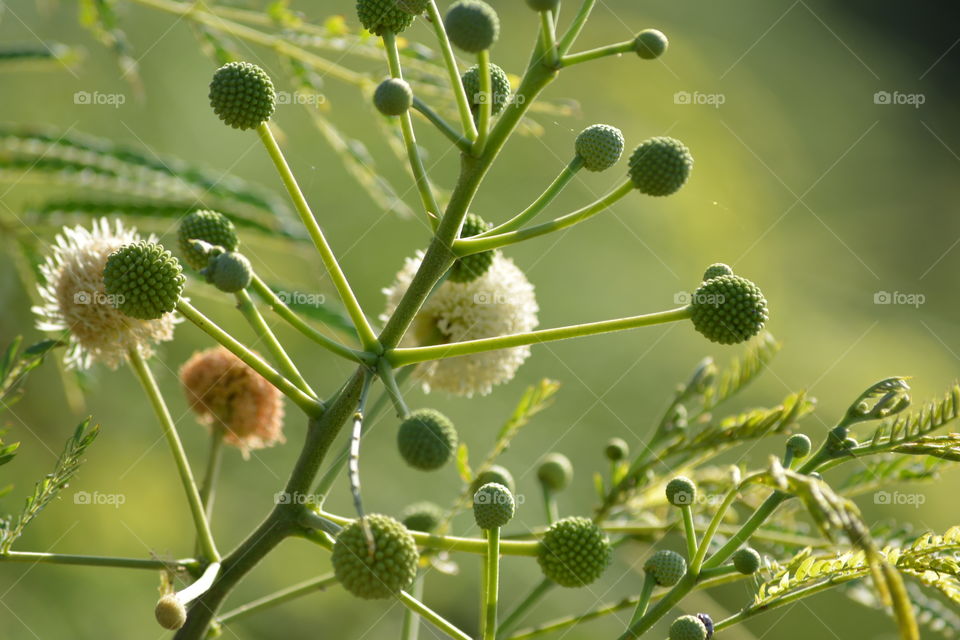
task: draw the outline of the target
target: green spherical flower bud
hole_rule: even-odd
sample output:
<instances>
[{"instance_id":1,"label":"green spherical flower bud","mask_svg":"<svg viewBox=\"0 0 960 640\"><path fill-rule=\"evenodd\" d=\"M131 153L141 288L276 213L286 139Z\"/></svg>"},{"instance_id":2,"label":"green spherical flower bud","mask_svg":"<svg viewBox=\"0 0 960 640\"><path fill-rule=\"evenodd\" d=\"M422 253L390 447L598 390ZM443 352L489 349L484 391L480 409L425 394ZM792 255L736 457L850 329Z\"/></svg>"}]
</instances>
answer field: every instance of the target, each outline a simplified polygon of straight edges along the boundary
<instances>
[{"instance_id":1,"label":"green spherical flower bud","mask_svg":"<svg viewBox=\"0 0 960 640\"><path fill-rule=\"evenodd\" d=\"M477 53L489 49L498 39L500 27L499 19L495 10L488 4L480 0L458 0L447 12L444 23L449 39L456 46L469 53Z\"/></svg>"},{"instance_id":2,"label":"green spherical flower bud","mask_svg":"<svg viewBox=\"0 0 960 640\"><path fill-rule=\"evenodd\" d=\"M499 114L510 99L511 93L511 87L508 75L502 68L491 62L490 66L492 102L491 107L491 113L495 115ZM473 111L475 121L479 116L479 105L488 99L481 91L480 86L479 67L475 65L466 70L461 78L465 93Z\"/></svg>"},{"instance_id":3,"label":"green spherical flower bud","mask_svg":"<svg viewBox=\"0 0 960 640\"><path fill-rule=\"evenodd\" d=\"M688 506L693 504L696 499L696 486L694 482L688 478L683 476L678 476L670 481L666 486L665 492L668 502L674 506Z\"/></svg>"},{"instance_id":4,"label":"green spherical flower bud","mask_svg":"<svg viewBox=\"0 0 960 640\"><path fill-rule=\"evenodd\" d=\"M270 118L274 111L276 103L276 93L271 79L263 69L256 65L246 62L231 62L221 67L215 72L209 88L209 97L210 103L218 117L231 127L244 130L256 128Z\"/></svg>"},{"instance_id":5,"label":"green spherical flower bud","mask_svg":"<svg viewBox=\"0 0 960 640\"><path fill-rule=\"evenodd\" d=\"M734 275L733 269L727 265L722 263L714 263L707 267L703 275L702 281L706 281L718 277L726 275Z\"/></svg>"},{"instance_id":6,"label":"green spherical flower bud","mask_svg":"<svg viewBox=\"0 0 960 640\"><path fill-rule=\"evenodd\" d=\"M208 252L204 251L191 241L200 240L209 244L221 247L227 251L235 251L240 244L234 224L224 214L210 210L197 210L184 217L180 223L178 230L178 244L183 258L190 267L199 270L207 266L209 258Z\"/></svg>"},{"instance_id":7,"label":"green spherical flower bud","mask_svg":"<svg viewBox=\"0 0 960 640\"><path fill-rule=\"evenodd\" d=\"M474 494L482 485L489 483L496 483L507 487L511 494L516 493L516 485L512 474L505 468L498 465L493 465L478 474L471 484L471 490Z\"/></svg>"},{"instance_id":8,"label":"green spherical flower bud","mask_svg":"<svg viewBox=\"0 0 960 640\"><path fill-rule=\"evenodd\" d=\"M655 29L646 29L637 35L634 42L634 48L638 56L644 59L655 59L662 55L668 48L668 39L663 33Z\"/></svg>"},{"instance_id":9,"label":"green spherical flower bud","mask_svg":"<svg viewBox=\"0 0 960 640\"><path fill-rule=\"evenodd\" d=\"M358 0L356 7L359 20L364 28L375 35L382 35L386 32L400 33L410 26L414 19L414 14L422 11L413 12L407 9L425 7L425 2L409 0Z\"/></svg>"},{"instance_id":10,"label":"green spherical flower bud","mask_svg":"<svg viewBox=\"0 0 960 640\"><path fill-rule=\"evenodd\" d=\"M526 0L527 5L532 9L536 11L552 11L557 9L560 4L560 0Z\"/></svg>"},{"instance_id":11,"label":"green spherical flower bud","mask_svg":"<svg viewBox=\"0 0 960 640\"><path fill-rule=\"evenodd\" d=\"M211 258L207 267L203 270L206 280L222 291L229 293L235 293L247 288L252 280L253 270L249 261L243 254L236 252L226 252Z\"/></svg>"},{"instance_id":12,"label":"green spherical flower bud","mask_svg":"<svg viewBox=\"0 0 960 640\"><path fill-rule=\"evenodd\" d=\"M374 514L365 517L363 521L355 520L341 530L336 539L331 558L335 574L339 582L355 596L366 599L384 599L394 596L411 585L416 575L419 556L414 538L400 522L386 515ZM368 527L373 540L372 550L365 532L364 521Z\"/></svg>"},{"instance_id":13,"label":"green spherical flower bud","mask_svg":"<svg viewBox=\"0 0 960 640\"><path fill-rule=\"evenodd\" d=\"M474 494L473 509L476 522L480 528L486 530L498 528L507 524L512 518L515 512L515 501L509 489L501 484L493 483L486 483Z\"/></svg>"},{"instance_id":14,"label":"green spherical flower bud","mask_svg":"<svg viewBox=\"0 0 960 640\"><path fill-rule=\"evenodd\" d=\"M595 172L603 171L613 166L620 160L624 147L624 138L620 130L612 126L601 124L595 124L584 129L577 137L575 143L575 152L582 161L585 169Z\"/></svg>"},{"instance_id":15,"label":"green spherical flower bud","mask_svg":"<svg viewBox=\"0 0 960 640\"><path fill-rule=\"evenodd\" d=\"M155 617L159 624L164 628L170 630L178 630L183 626L186 620L186 610L184 606L177 598L174 594L169 594L160 598L155 608Z\"/></svg>"},{"instance_id":16,"label":"green spherical flower bud","mask_svg":"<svg viewBox=\"0 0 960 640\"><path fill-rule=\"evenodd\" d=\"M588 585L600 577L610 562L612 550L608 539L601 529L588 518L578 517L569 517L553 523L538 545L538 562L544 575L563 587L580 587Z\"/></svg>"},{"instance_id":17,"label":"green spherical flower bud","mask_svg":"<svg viewBox=\"0 0 960 640\"><path fill-rule=\"evenodd\" d=\"M471 282L479 278L485 274L493 263L496 254L495 249L465 256L456 260L450 269L448 279L454 282L462 283ZM465 238L477 235L491 228L491 225L475 214L467 214L459 237Z\"/></svg>"},{"instance_id":18,"label":"green spherical flower bud","mask_svg":"<svg viewBox=\"0 0 960 640\"><path fill-rule=\"evenodd\" d=\"M554 491L560 491L566 488L571 482L573 475L573 466L569 459L564 455L559 453L549 453L542 461L537 471L537 475L540 482L548 489Z\"/></svg>"},{"instance_id":19,"label":"green spherical flower bud","mask_svg":"<svg viewBox=\"0 0 960 640\"><path fill-rule=\"evenodd\" d=\"M114 306L126 315L136 319L150 320L157 319L174 310L181 296L186 281L180 264L171 253L158 244L143 242L124 245L108 257L103 274L106 293L114 298Z\"/></svg>"},{"instance_id":20,"label":"green spherical flower bud","mask_svg":"<svg viewBox=\"0 0 960 640\"><path fill-rule=\"evenodd\" d=\"M411 87L405 80L397 78L388 78L379 84L375 91L373 98L375 107L385 116L398 116L404 114L411 108L413 101L413 93Z\"/></svg>"},{"instance_id":21,"label":"green spherical flower bud","mask_svg":"<svg viewBox=\"0 0 960 640\"><path fill-rule=\"evenodd\" d=\"M654 137L644 142L635 149L629 161L629 175L635 187L644 194L655 196L666 196L674 193L681 188L688 178L693 166L693 158L686 146L678 140L668 137Z\"/></svg>"},{"instance_id":22,"label":"green spherical flower bud","mask_svg":"<svg viewBox=\"0 0 960 640\"><path fill-rule=\"evenodd\" d=\"M732 561L736 569L741 573L747 575L755 573L760 567L762 562L760 554L756 550L746 547L737 551L732 557Z\"/></svg>"},{"instance_id":23,"label":"green spherical flower bud","mask_svg":"<svg viewBox=\"0 0 960 640\"><path fill-rule=\"evenodd\" d=\"M434 470L440 468L452 458L458 443L457 433L451 421L441 413L432 409L418 409L402 422L398 432L398 447L402 457L412 467L423 470Z\"/></svg>"},{"instance_id":24,"label":"green spherical flower bud","mask_svg":"<svg viewBox=\"0 0 960 640\"><path fill-rule=\"evenodd\" d=\"M431 502L424 501L415 503L408 506L401 512L401 520L404 526L413 531L428 533L435 531L443 520L444 512L442 508Z\"/></svg>"},{"instance_id":25,"label":"green spherical flower bud","mask_svg":"<svg viewBox=\"0 0 960 640\"><path fill-rule=\"evenodd\" d=\"M794 434L787 440L786 449L792 452L792 456L796 459L801 459L809 455L812 448L812 443L809 437L804 434Z\"/></svg>"},{"instance_id":26,"label":"green spherical flower bud","mask_svg":"<svg viewBox=\"0 0 960 640\"><path fill-rule=\"evenodd\" d=\"M611 461L616 462L627 458L629 454L629 446L622 438L611 438L607 443L604 452L606 457Z\"/></svg>"},{"instance_id":27,"label":"green spherical flower bud","mask_svg":"<svg viewBox=\"0 0 960 640\"><path fill-rule=\"evenodd\" d=\"M714 278L702 283L693 295L691 303L691 318L695 329L711 341L722 344L735 344L743 342L756 335L761 331L768 317L767 303L760 289L750 281L737 275L727 275Z\"/></svg>"},{"instance_id":28,"label":"green spherical flower bud","mask_svg":"<svg viewBox=\"0 0 960 640\"><path fill-rule=\"evenodd\" d=\"M685 615L676 619L671 625L669 632L669 640L707 640L707 631L705 626L701 620L695 616L689 615Z\"/></svg>"},{"instance_id":29,"label":"green spherical flower bud","mask_svg":"<svg viewBox=\"0 0 960 640\"><path fill-rule=\"evenodd\" d=\"M671 550L660 550L652 554L643 565L644 571L652 577L657 585L671 587L677 584L687 572L687 563L683 556Z\"/></svg>"}]
</instances>

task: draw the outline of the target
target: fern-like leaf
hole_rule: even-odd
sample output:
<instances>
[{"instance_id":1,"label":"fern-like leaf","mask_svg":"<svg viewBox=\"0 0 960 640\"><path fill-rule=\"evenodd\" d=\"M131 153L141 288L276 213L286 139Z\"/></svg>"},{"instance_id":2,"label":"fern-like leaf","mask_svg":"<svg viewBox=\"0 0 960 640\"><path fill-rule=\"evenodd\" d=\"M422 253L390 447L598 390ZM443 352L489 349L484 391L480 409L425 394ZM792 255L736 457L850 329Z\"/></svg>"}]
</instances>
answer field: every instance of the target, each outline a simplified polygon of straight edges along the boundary
<instances>
[{"instance_id":1,"label":"fern-like leaf","mask_svg":"<svg viewBox=\"0 0 960 640\"><path fill-rule=\"evenodd\" d=\"M916 442L931 432L956 419L960 413L960 384L954 384L942 398L927 403L918 410L882 421L869 440L851 450L854 455L883 453L896 450L899 446Z\"/></svg>"},{"instance_id":2,"label":"fern-like leaf","mask_svg":"<svg viewBox=\"0 0 960 640\"><path fill-rule=\"evenodd\" d=\"M705 391L703 405L705 410L711 409L735 395L756 378L779 351L781 346L769 332L763 332L750 343L746 351L738 358L734 360L720 373L715 382Z\"/></svg>"}]
</instances>

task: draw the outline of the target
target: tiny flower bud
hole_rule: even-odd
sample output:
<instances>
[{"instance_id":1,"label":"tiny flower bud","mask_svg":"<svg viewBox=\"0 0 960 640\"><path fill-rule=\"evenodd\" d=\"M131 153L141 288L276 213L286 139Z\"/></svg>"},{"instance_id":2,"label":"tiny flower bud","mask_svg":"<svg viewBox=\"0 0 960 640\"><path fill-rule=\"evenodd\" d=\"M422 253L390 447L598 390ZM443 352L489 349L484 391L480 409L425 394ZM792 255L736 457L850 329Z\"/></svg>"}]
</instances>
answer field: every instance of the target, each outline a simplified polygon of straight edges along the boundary
<instances>
[{"instance_id":1,"label":"tiny flower bud","mask_svg":"<svg viewBox=\"0 0 960 640\"><path fill-rule=\"evenodd\" d=\"M604 452L608 460L615 462L622 460L628 457L629 453L629 446L622 438L611 438L607 443Z\"/></svg>"},{"instance_id":2,"label":"tiny flower bud","mask_svg":"<svg viewBox=\"0 0 960 640\"><path fill-rule=\"evenodd\" d=\"M511 93L511 87L509 78L504 70L496 64L490 63L490 68L492 101L491 106L491 113L495 115L500 113L509 100ZM481 103L491 98L482 94L480 87L479 66L475 65L467 69L461 77L465 93L473 109L475 119L479 116L478 109Z\"/></svg>"},{"instance_id":3,"label":"tiny flower bud","mask_svg":"<svg viewBox=\"0 0 960 640\"><path fill-rule=\"evenodd\" d=\"M209 88L209 100L214 111L221 120L231 127L244 130L256 128L269 119L274 111L276 103L276 95L273 83L265 71L258 66L247 62L231 62L221 67L215 72Z\"/></svg>"},{"instance_id":4,"label":"tiny flower bud","mask_svg":"<svg viewBox=\"0 0 960 640\"><path fill-rule=\"evenodd\" d=\"M665 492L668 501L671 505L679 507L692 505L696 498L696 486L692 480L683 476L678 476L670 481L666 486Z\"/></svg>"},{"instance_id":5,"label":"tiny flower bud","mask_svg":"<svg viewBox=\"0 0 960 640\"><path fill-rule=\"evenodd\" d=\"M638 56L643 59L655 59L662 55L668 48L668 39L663 33L655 29L646 29L637 35L634 42L634 47Z\"/></svg>"},{"instance_id":6,"label":"tiny flower bud","mask_svg":"<svg viewBox=\"0 0 960 640\"><path fill-rule=\"evenodd\" d=\"M635 187L642 193L653 196L665 196L673 194L681 188L688 178L693 166L693 158L686 146L678 140L667 137L655 137L646 141L636 148L629 161L629 175Z\"/></svg>"},{"instance_id":7,"label":"tiny flower bud","mask_svg":"<svg viewBox=\"0 0 960 640\"><path fill-rule=\"evenodd\" d=\"M685 615L678 618L672 623L669 632L669 640L707 640L707 631L705 626L701 620L697 617L689 615Z\"/></svg>"},{"instance_id":8,"label":"tiny flower bud","mask_svg":"<svg viewBox=\"0 0 960 640\"><path fill-rule=\"evenodd\" d=\"M157 319L174 310L181 297L185 282L181 266L175 257L160 245L143 241L123 246L108 257L103 274L106 293L115 297L114 306L129 317L145 320Z\"/></svg>"},{"instance_id":9,"label":"tiny flower bud","mask_svg":"<svg viewBox=\"0 0 960 640\"><path fill-rule=\"evenodd\" d=\"M398 116L404 114L411 108L413 101L413 93L411 87L405 80L397 78L388 78L381 82L376 89L373 97L374 105L385 116Z\"/></svg>"},{"instance_id":10,"label":"tiny flower bud","mask_svg":"<svg viewBox=\"0 0 960 640\"><path fill-rule=\"evenodd\" d=\"M787 440L786 447L788 451L792 452L792 456L796 459L801 459L809 455L812 448L812 444L810 438L804 434L794 434Z\"/></svg>"},{"instance_id":11,"label":"tiny flower bud","mask_svg":"<svg viewBox=\"0 0 960 640\"><path fill-rule=\"evenodd\" d=\"M410 466L422 470L434 470L440 468L452 458L457 447L458 441L457 433L451 421L438 411L431 409L418 409L402 422L398 432L398 447L402 457Z\"/></svg>"},{"instance_id":12,"label":"tiny flower bud","mask_svg":"<svg viewBox=\"0 0 960 640\"><path fill-rule=\"evenodd\" d=\"M489 49L498 39L500 27L499 19L495 10L488 4L480 0L460 0L451 6L446 15L444 23L450 41L459 48L469 53L476 53Z\"/></svg>"},{"instance_id":13,"label":"tiny flower bud","mask_svg":"<svg viewBox=\"0 0 960 640\"><path fill-rule=\"evenodd\" d=\"M585 169L595 172L601 172L613 166L620 160L624 147L624 139L620 130L612 126L601 124L595 124L584 129L577 137L575 143L575 150L577 155L582 161Z\"/></svg>"},{"instance_id":14,"label":"tiny flower bud","mask_svg":"<svg viewBox=\"0 0 960 640\"><path fill-rule=\"evenodd\" d=\"M588 585L600 577L610 563L612 550L608 539L601 529L588 518L578 517L570 517L555 522L548 530L538 545L537 560L545 576L563 587L580 587Z\"/></svg>"},{"instance_id":15,"label":"tiny flower bud","mask_svg":"<svg viewBox=\"0 0 960 640\"><path fill-rule=\"evenodd\" d=\"M202 271L207 281L222 291L230 293L235 293L247 288L252 280L253 271L250 262L243 254L236 252L226 252L215 256L210 261L208 266Z\"/></svg>"},{"instance_id":16,"label":"tiny flower bud","mask_svg":"<svg viewBox=\"0 0 960 640\"><path fill-rule=\"evenodd\" d=\"M451 281L459 283L471 282L483 276L490 268L496 256L495 250L490 250L468 255L456 260L450 269L448 277ZM479 234L489 229L490 225L477 215L473 214L468 214L465 219L460 234L460 238L468 238Z\"/></svg>"},{"instance_id":17,"label":"tiny flower bud","mask_svg":"<svg viewBox=\"0 0 960 640\"><path fill-rule=\"evenodd\" d=\"M180 603L175 594L169 594L160 598L155 608L155 616L158 623L164 628L170 630L178 630L183 626L186 620L186 610L183 604Z\"/></svg>"},{"instance_id":18,"label":"tiny flower bud","mask_svg":"<svg viewBox=\"0 0 960 640\"><path fill-rule=\"evenodd\" d=\"M540 482L548 489L554 491L560 491L566 488L572 480L573 474L573 468L572 464L568 458L562 454L558 453L549 453L543 460L537 471L537 475Z\"/></svg>"},{"instance_id":19,"label":"tiny flower bud","mask_svg":"<svg viewBox=\"0 0 960 640\"><path fill-rule=\"evenodd\" d=\"M235 251L240 245L234 224L224 214L211 210L197 210L187 215L180 223L178 230L178 241L181 254L185 262L191 267L198 270L207 266L209 257L209 246L218 246L227 251ZM195 240L203 241L207 246L196 244Z\"/></svg>"},{"instance_id":20,"label":"tiny flower bud","mask_svg":"<svg viewBox=\"0 0 960 640\"><path fill-rule=\"evenodd\" d=\"M386 32L400 33L411 25L415 15L424 12L427 3L423 0L362 0L358 0L356 5L359 21L364 28L375 35L382 35Z\"/></svg>"},{"instance_id":21,"label":"tiny flower bud","mask_svg":"<svg viewBox=\"0 0 960 640\"><path fill-rule=\"evenodd\" d=\"M435 531L440 524L444 516L443 510L437 505L431 502L419 502L410 505L404 509L401 515L401 520L404 526L413 531L428 533Z\"/></svg>"},{"instance_id":22,"label":"tiny flower bud","mask_svg":"<svg viewBox=\"0 0 960 640\"><path fill-rule=\"evenodd\" d=\"M733 269L724 263L713 263L704 272L702 280L706 281L716 277L727 275L734 275Z\"/></svg>"},{"instance_id":23,"label":"tiny flower bud","mask_svg":"<svg viewBox=\"0 0 960 640\"><path fill-rule=\"evenodd\" d=\"M762 561L758 552L752 548L746 547L737 551L732 557L732 561L736 569L741 573L747 575L753 574L760 568Z\"/></svg>"},{"instance_id":24,"label":"tiny flower bud","mask_svg":"<svg viewBox=\"0 0 960 640\"><path fill-rule=\"evenodd\" d=\"M471 490L474 494L483 485L489 483L496 483L505 486L512 494L516 492L516 487L514 479L511 473L504 467L497 465L492 465L487 469L477 474L471 485Z\"/></svg>"},{"instance_id":25,"label":"tiny flower bud","mask_svg":"<svg viewBox=\"0 0 960 640\"><path fill-rule=\"evenodd\" d=\"M505 486L494 483L486 483L474 494L473 511L477 525L482 529L486 530L498 528L507 524L512 518L515 512L515 501L510 491Z\"/></svg>"},{"instance_id":26,"label":"tiny flower bud","mask_svg":"<svg viewBox=\"0 0 960 640\"><path fill-rule=\"evenodd\" d=\"M397 520L383 514L373 514L364 518L355 520L341 530L336 539L331 557L334 572L339 582L355 596L366 599L384 599L394 596L411 585L415 577L419 557L415 541L409 531ZM364 520L372 535L374 551L371 555L365 530Z\"/></svg>"},{"instance_id":27,"label":"tiny flower bud","mask_svg":"<svg viewBox=\"0 0 960 640\"><path fill-rule=\"evenodd\" d=\"M652 577L657 585L668 587L676 585L686 573L687 569L686 560L679 554L670 550L660 550L652 554L643 565L644 571Z\"/></svg>"}]
</instances>

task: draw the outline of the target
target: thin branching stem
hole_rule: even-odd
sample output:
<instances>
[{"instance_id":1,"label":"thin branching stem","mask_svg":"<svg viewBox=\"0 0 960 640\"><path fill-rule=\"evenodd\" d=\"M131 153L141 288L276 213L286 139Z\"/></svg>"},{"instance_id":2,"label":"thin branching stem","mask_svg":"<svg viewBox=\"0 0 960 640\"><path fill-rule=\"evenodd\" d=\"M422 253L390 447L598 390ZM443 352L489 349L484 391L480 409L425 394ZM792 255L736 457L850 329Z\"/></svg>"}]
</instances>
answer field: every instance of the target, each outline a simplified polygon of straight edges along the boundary
<instances>
[{"instance_id":1,"label":"thin branching stem","mask_svg":"<svg viewBox=\"0 0 960 640\"><path fill-rule=\"evenodd\" d=\"M535 217L549 205L569 183L583 166L582 158L578 155L567 164L558 176L538 198L528 207L509 220L475 236L470 236L477 239L494 236L519 229Z\"/></svg>"},{"instance_id":2,"label":"thin branching stem","mask_svg":"<svg viewBox=\"0 0 960 640\"><path fill-rule=\"evenodd\" d=\"M451 89L454 95L464 134L469 141L476 140L477 132L469 102L461 80L459 68L450 42L445 31L444 24L435 0L429 0L427 4L427 10L430 21L434 29L449 77Z\"/></svg>"}]
</instances>

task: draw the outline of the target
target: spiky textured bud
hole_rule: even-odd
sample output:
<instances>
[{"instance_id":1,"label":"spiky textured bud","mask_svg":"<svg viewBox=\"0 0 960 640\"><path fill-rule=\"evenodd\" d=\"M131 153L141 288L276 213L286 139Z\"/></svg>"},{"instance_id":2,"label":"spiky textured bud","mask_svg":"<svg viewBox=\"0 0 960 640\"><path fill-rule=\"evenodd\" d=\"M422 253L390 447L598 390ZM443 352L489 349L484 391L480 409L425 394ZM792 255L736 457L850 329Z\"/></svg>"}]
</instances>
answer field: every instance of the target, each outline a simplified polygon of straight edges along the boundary
<instances>
[{"instance_id":1,"label":"spiky textured bud","mask_svg":"<svg viewBox=\"0 0 960 640\"><path fill-rule=\"evenodd\" d=\"M724 344L734 344L743 342L756 335L761 331L768 317L767 303L760 289L750 281L737 275L727 275L714 278L702 283L693 295L691 306L691 319L696 330L713 342Z\"/></svg>"},{"instance_id":2,"label":"spiky textured bud","mask_svg":"<svg viewBox=\"0 0 960 640\"><path fill-rule=\"evenodd\" d=\"M361 519L355 520L341 530L336 539L331 558L335 574L340 583L355 596L366 599L382 599L391 597L411 585L415 577L419 556L414 538L402 524L393 518L380 514L373 514ZM363 525L365 520L373 539L373 547L371 550Z\"/></svg>"},{"instance_id":3,"label":"spiky textured bud","mask_svg":"<svg viewBox=\"0 0 960 640\"><path fill-rule=\"evenodd\" d=\"M563 587L580 587L588 585L600 577L610 562L611 558L611 547L608 539L601 529L588 518L578 517L569 517L553 523L538 545L538 562L545 576Z\"/></svg>"},{"instance_id":4,"label":"spiky textured bud","mask_svg":"<svg viewBox=\"0 0 960 640\"><path fill-rule=\"evenodd\" d=\"M703 274L702 281L706 281L716 277L727 275L734 275L733 269L724 263L714 263L707 267Z\"/></svg>"},{"instance_id":5,"label":"spiky textured bud","mask_svg":"<svg viewBox=\"0 0 960 640\"><path fill-rule=\"evenodd\" d=\"M155 608L155 616L158 623L164 628L170 630L178 630L183 626L186 620L186 611L184 605L178 600L174 594L169 594L160 598Z\"/></svg>"},{"instance_id":6,"label":"spiky textured bud","mask_svg":"<svg viewBox=\"0 0 960 640\"><path fill-rule=\"evenodd\" d=\"M418 8L424 2L416 2L412 0L404 0L400 3L396 0L358 0L356 7L359 20L364 28L376 35L382 35L386 32L400 33L410 26L414 19L414 12L407 10L411 8Z\"/></svg>"},{"instance_id":7,"label":"spiky textured bud","mask_svg":"<svg viewBox=\"0 0 960 640\"><path fill-rule=\"evenodd\" d=\"M732 561L735 567L740 573L748 575L756 572L761 566L762 560L758 552L752 548L746 547L736 551L732 557Z\"/></svg>"},{"instance_id":8,"label":"spiky textured bud","mask_svg":"<svg viewBox=\"0 0 960 640\"><path fill-rule=\"evenodd\" d=\"M489 270L496 256L495 250L489 250L465 256L456 260L450 269L448 277L451 281L460 283L471 282L481 277ZM465 238L477 235L489 229L491 225L475 214L467 214L459 237Z\"/></svg>"},{"instance_id":9,"label":"spiky textured bud","mask_svg":"<svg viewBox=\"0 0 960 640\"><path fill-rule=\"evenodd\" d=\"M413 102L413 93L411 87L405 80L397 78L388 78L381 82L376 89L373 97L374 105L385 116L398 116L408 112Z\"/></svg>"},{"instance_id":10,"label":"spiky textured bud","mask_svg":"<svg viewBox=\"0 0 960 640\"><path fill-rule=\"evenodd\" d=\"M675 586L685 574L687 570L686 560L679 554L670 550L658 550L647 559L643 566L644 571L652 577L658 586Z\"/></svg>"},{"instance_id":11,"label":"spiky textured bud","mask_svg":"<svg viewBox=\"0 0 960 640\"><path fill-rule=\"evenodd\" d=\"M398 447L402 457L412 467L423 470L434 470L440 468L451 459L458 444L458 436L452 423L446 416L435 410L427 408L415 411L401 423L398 433Z\"/></svg>"},{"instance_id":12,"label":"spiky textured bud","mask_svg":"<svg viewBox=\"0 0 960 640\"><path fill-rule=\"evenodd\" d=\"M203 271L206 280L222 291L229 293L236 293L248 287L251 283L253 272L251 264L245 256L237 252L226 252L211 258L207 267Z\"/></svg>"},{"instance_id":13,"label":"spiky textured bud","mask_svg":"<svg viewBox=\"0 0 960 640\"><path fill-rule=\"evenodd\" d=\"M536 11L551 11L557 9L560 3L560 0L526 0L527 5L532 9Z\"/></svg>"},{"instance_id":14,"label":"spiky textured bud","mask_svg":"<svg viewBox=\"0 0 960 640\"><path fill-rule=\"evenodd\" d=\"M690 615L686 615L678 618L672 623L669 632L669 640L707 640L707 632L705 626L701 620L695 616Z\"/></svg>"},{"instance_id":15,"label":"spiky textured bud","mask_svg":"<svg viewBox=\"0 0 960 640\"><path fill-rule=\"evenodd\" d=\"M553 491L560 491L566 488L571 482L573 475L573 466L569 459L564 455L559 453L549 453L542 461L537 471L538 478L545 487Z\"/></svg>"},{"instance_id":16,"label":"spiky textured bud","mask_svg":"<svg viewBox=\"0 0 960 640\"><path fill-rule=\"evenodd\" d=\"M493 115L500 113L509 100L511 93L511 87L508 75L502 68L491 62L490 67L492 102L491 111ZM473 109L475 120L479 115L479 105L490 98L481 94L479 71L479 66L475 65L466 70L461 78L466 96Z\"/></svg>"},{"instance_id":17,"label":"spiky textured bud","mask_svg":"<svg viewBox=\"0 0 960 640\"><path fill-rule=\"evenodd\" d=\"M233 128L242 129L253 129L270 119L276 104L276 95L273 83L267 73L257 65L246 62L231 62L221 67L215 72L209 88L209 99L214 111L221 120Z\"/></svg>"},{"instance_id":18,"label":"spiky textured bud","mask_svg":"<svg viewBox=\"0 0 960 640\"><path fill-rule=\"evenodd\" d=\"M507 524L512 518L515 512L515 502L511 492L503 485L495 483L486 483L474 494L473 503L473 511L477 525L482 529L487 530L501 527Z\"/></svg>"},{"instance_id":19,"label":"spiky textured bud","mask_svg":"<svg viewBox=\"0 0 960 640\"><path fill-rule=\"evenodd\" d=\"M654 137L644 142L635 149L629 161L629 175L635 187L644 194L655 196L666 196L674 193L681 188L688 178L693 166L693 158L686 146L676 139L668 137Z\"/></svg>"},{"instance_id":20,"label":"spiky textured bud","mask_svg":"<svg viewBox=\"0 0 960 640\"><path fill-rule=\"evenodd\" d=\"M645 59L655 59L662 55L668 48L668 39L663 33L655 29L646 29L637 35L634 42L634 49L639 57Z\"/></svg>"},{"instance_id":21,"label":"spiky textured bud","mask_svg":"<svg viewBox=\"0 0 960 640\"><path fill-rule=\"evenodd\" d=\"M621 131L615 127L603 124L595 124L584 129L577 137L575 143L575 152L583 162L584 168L590 171L598 172L603 171L613 166L620 160L624 147L624 138Z\"/></svg>"},{"instance_id":22,"label":"spiky textured bud","mask_svg":"<svg viewBox=\"0 0 960 640\"><path fill-rule=\"evenodd\" d=\"M674 506L685 506L692 505L696 498L696 486L694 482L688 478L683 476L678 476L670 481L666 486L665 491L666 496L669 503Z\"/></svg>"},{"instance_id":23,"label":"spiky textured bud","mask_svg":"<svg viewBox=\"0 0 960 640\"><path fill-rule=\"evenodd\" d=\"M459 48L470 53L477 53L490 48L498 40L500 25L498 15L490 5L480 0L458 0L447 12L444 23L450 41Z\"/></svg>"},{"instance_id":24,"label":"spiky textured bud","mask_svg":"<svg viewBox=\"0 0 960 640\"><path fill-rule=\"evenodd\" d=\"M424 501L415 503L408 506L401 512L401 521L409 530L429 533L435 531L443 519L444 513L442 508L431 502Z\"/></svg>"},{"instance_id":25,"label":"spiky textured bud","mask_svg":"<svg viewBox=\"0 0 960 640\"><path fill-rule=\"evenodd\" d=\"M207 253L195 245L192 241L200 240L215 246L219 246L228 251L235 251L239 246L239 241L234 224L224 214L210 210L197 210L184 217L180 223L178 230L178 242L181 254L186 263L191 267L198 270L207 266L209 257Z\"/></svg>"},{"instance_id":26,"label":"spiky textured bud","mask_svg":"<svg viewBox=\"0 0 960 640\"><path fill-rule=\"evenodd\" d=\"M483 485L489 483L496 483L507 487L511 494L516 493L516 485L512 474L504 467L497 465L493 465L478 474L471 484L471 491L475 493Z\"/></svg>"},{"instance_id":27,"label":"spiky textured bud","mask_svg":"<svg viewBox=\"0 0 960 640\"><path fill-rule=\"evenodd\" d=\"M108 257L103 274L106 293L114 298L114 306L129 317L146 320L157 319L174 310L181 296L185 282L181 266L175 257L160 245L143 241L123 246Z\"/></svg>"},{"instance_id":28,"label":"spiky textured bud","mask_svg":"<svg viewBox=\"0 0 960 640\"><path fill-rule=\"evenodd\" d=\"M607 443L604 452L606 457L611 461L616 462L625 459L629 454L629 446L622 438L611 438Z\"/></svg>"},{"instance_id":29,"label":"spiky textured bud","mask_svg":"<svg viewBox=\"0 0 960 640\"><path fill-rule=\"evenodd\" d=\"M792 456L796 459L801 459L809 455L812 448L812 443L809 437L804 434L794 434L787 440L786 449L792 452Z\"/></svg>"}]
</instances>

